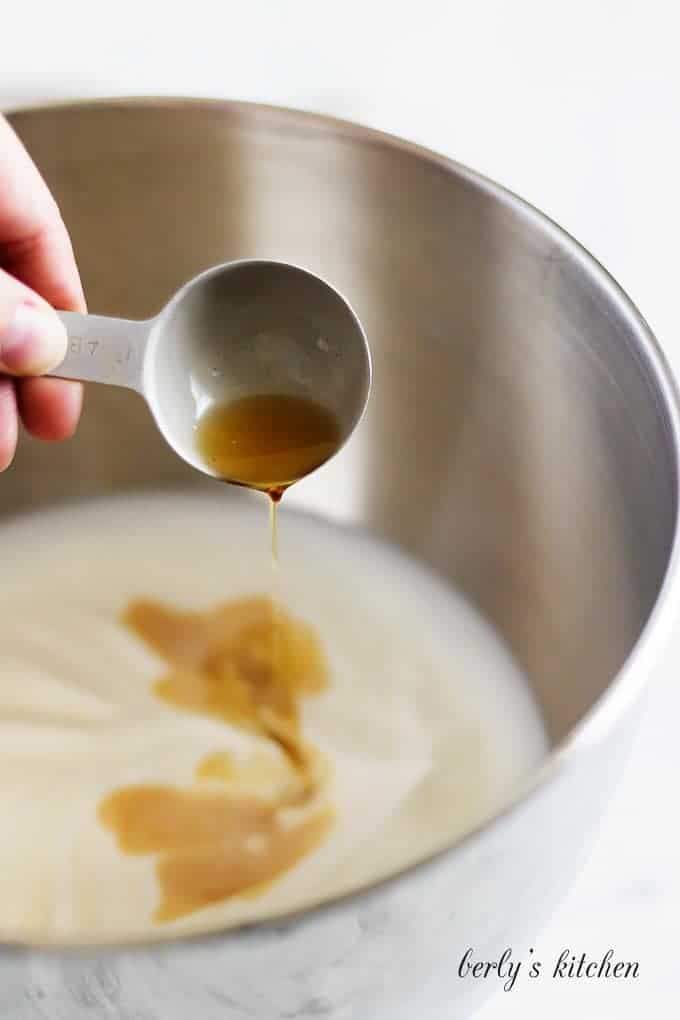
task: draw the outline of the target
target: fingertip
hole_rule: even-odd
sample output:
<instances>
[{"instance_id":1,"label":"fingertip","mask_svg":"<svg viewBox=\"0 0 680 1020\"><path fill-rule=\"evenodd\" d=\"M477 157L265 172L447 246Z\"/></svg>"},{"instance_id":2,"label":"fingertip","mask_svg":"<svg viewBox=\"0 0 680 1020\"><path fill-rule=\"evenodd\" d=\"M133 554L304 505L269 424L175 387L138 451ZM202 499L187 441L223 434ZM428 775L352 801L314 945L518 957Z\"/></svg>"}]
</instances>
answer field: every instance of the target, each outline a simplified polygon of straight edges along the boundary
<instances>
[{"instance_id":1,"label":"fingertip","mask_svg":"<svg viewBox=\"0 0 680 1020\"><path fill-rule=\"evenodd\" d=\"M16 394L12 381L6 378L0 378L0 472L6 470L12 463L16 449L18 432L18 420Z\"/></svg>"},{"instance_id":2,"label":"fingertip","mask_svg":"<svg viewBox=\"0 0 680 1020\"><path fill-rule=\"evenodd\" d=\"M35 376L51 370L63 362L67 347L66 329L54 311L45 303L30 299L17 302L0 332L0 370L14 376Z\"/></svg>"},{"instance_id":3,"label":"fingertip","mask_svg":"<svg viewBox=\"0 0 680 1020\"><path fill-rule=\"evenodd\" d=\"M71 438L76 430L80 417L82 406L83 389L80 383L50 378L31 378L17 381L19 411L26 429L35 437L45 441L62 441Z\"/></svg>"}]
</instances>

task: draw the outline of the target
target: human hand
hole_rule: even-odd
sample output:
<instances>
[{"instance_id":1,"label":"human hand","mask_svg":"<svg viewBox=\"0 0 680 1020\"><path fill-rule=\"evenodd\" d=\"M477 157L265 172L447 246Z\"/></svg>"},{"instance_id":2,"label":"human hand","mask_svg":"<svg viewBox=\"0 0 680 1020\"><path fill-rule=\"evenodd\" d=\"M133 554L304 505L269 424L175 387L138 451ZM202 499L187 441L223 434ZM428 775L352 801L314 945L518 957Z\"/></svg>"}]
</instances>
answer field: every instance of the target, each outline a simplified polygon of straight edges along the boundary
<instances>
[{"instance_id":1,"label":"human hand","mask_svg":"<svg viewBox=\"0 0 680 1020\"><path fill-rule=\"evenodd\" d=\"M13 458L17 441L19 416L32 435L45 440L59 440L71 437L77 425L82 404L82 388L79 383L37 377L60 363L66 352L67 339L65 330L53 309L85 311L85 301L69 237L56 204L35 166L6 120L0 115L0 472L8 467Z\"/></svg>"}]
</instances>

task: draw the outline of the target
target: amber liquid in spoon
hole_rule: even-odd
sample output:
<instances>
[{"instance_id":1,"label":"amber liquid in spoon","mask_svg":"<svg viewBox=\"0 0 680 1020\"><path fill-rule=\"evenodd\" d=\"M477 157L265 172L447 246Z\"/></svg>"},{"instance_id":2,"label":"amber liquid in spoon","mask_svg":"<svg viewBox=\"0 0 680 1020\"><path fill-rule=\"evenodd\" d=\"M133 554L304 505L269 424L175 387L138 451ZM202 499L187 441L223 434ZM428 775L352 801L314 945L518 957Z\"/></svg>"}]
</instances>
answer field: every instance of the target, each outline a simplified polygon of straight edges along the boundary
<instances>
[{"instance_id":1,"label":"amber liquid in spoon","mask_svg":"<svg viewBox=\"0 0 680 1020\"><path fill-rule=\"evenodd\" d=\"M197 447L204 461L224 480L267 492L274 501L278 501L286 488L324 463L337 449L340 443L340 429L337 420L322 406L306 398L281 394L257 394L213 407L204 414L197 424Z\"/></svg>"}]
</instances>

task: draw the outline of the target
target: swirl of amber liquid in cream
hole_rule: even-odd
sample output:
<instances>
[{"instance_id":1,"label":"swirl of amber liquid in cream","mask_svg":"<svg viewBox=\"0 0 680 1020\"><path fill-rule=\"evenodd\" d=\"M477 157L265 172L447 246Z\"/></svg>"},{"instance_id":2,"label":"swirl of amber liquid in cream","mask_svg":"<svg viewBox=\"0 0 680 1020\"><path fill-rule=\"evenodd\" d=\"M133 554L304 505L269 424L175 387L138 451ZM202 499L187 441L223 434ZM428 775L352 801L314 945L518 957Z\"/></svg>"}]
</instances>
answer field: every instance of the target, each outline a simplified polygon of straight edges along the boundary
<instances>
[{"instance_id":1,"label":"swirl of amber liquid in cream","mask_svg":"<svg viewBox=\"0 0 680 1020\"><path fill-rule=\"evenodd\" d=\"M154 855L162 899L154 918L161 922L173 920L234 895L256 895L319 845L332 824L333 812L324 795L329 769L322 755L303 740L300 727L300 699L323 691L327 683L326 661L312 628L279 610L274 619L270 599L257 597L233 601L208 612L181 612L152 601L138 600L128 607L124 622L150 647L165 659L170 669L155 684L156 695L180 710L205 714L267 738L279 755L257 754L238 762L227 752L215 751L197 765L195 785L186 788L158 785L124 786L105 797L99 808L100 821L115 833L120 850L129 854ZM272 640L272 625L277 627L276 644Z\"/></svg>"}]
</instances>

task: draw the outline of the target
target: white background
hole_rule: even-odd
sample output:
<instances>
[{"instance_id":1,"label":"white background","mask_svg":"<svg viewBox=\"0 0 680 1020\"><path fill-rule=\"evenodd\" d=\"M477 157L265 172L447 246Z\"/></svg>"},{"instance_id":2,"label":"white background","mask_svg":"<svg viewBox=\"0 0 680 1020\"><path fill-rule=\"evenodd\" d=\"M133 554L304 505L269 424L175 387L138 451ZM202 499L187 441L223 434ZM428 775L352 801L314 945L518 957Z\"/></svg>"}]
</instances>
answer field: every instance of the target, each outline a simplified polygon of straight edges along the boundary
<instances>
[{"instance_id":1,"label":"white background","mask_svg":"<svg viewBox=\"0 0 680 1020\"><path fill-rule=\"evenodd\" d=\"M241 0L94 3L90 0L0 0L0 103L6 107L54 98L122 94L174 94L231 97L298 106L359 120L434 147L501 181L547 212L584 243L612 271L645 313L672 361L680 368L680 324L677 240L680 235L680 21L675 0L410 0L344 0ZM638 743L589 864L550 925L534 939L536 956L549 962L564 948L598 957L612 946L619 958L640 960L638 982L520 981L511 994L500 993L478 1014L480 1020L510 1017L597 1020L631 1020L643 1014L663 1020L680 1016L680 808L676 791L680 775L680 685L675 678L680 652L680 618L676 657L670 656L641 724Z\"/></svg>"}]
</instances>

